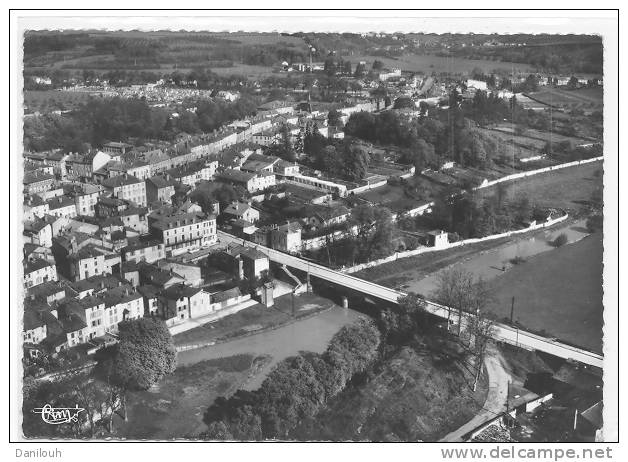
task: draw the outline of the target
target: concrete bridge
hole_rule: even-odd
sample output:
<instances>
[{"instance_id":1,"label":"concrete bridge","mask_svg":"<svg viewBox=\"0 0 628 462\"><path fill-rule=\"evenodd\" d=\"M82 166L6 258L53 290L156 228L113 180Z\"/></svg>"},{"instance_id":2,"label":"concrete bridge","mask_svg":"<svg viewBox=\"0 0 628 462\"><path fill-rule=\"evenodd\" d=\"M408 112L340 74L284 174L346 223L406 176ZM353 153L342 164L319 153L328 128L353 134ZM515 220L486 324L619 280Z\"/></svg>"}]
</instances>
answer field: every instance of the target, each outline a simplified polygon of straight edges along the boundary
<instances>
[{"instance_id":1,"label":"concrete bridge","mask_svg":"<svg viewBox=\"0 0 628 462\"><path fill-rule=\"evenodd\" d=\"M240 239L218 230L218 237L221 242L243 244L257 249L266 254L271 261L297 269L319 278L373 297L393 303L397 303L398 298L408 294L392 289L336 271L321 265L272 249ZM519 347L541 351L561 358L575 360L585 364L601 368L603 367L603 356L592 352L550 339L501 323L496 323L493 334L495 340L509 343ZM427 311L436 316L447 319L451 310L451 319L459 318L457 312L443 305L428 301L426 307ZM461 323L466 324L465 319L471 318L472 314L464 313Z\"/></svg>"}]
</instances>

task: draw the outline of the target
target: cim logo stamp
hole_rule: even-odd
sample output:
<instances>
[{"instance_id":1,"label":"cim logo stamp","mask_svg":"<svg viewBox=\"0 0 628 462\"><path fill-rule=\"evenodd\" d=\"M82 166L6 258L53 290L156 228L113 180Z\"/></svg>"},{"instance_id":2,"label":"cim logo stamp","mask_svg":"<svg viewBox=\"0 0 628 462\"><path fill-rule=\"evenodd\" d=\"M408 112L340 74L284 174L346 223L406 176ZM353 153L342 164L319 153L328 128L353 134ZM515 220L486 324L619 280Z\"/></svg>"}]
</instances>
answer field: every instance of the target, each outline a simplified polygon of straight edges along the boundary
<instances>
[{"instance_id":1,"label":"cim logo stamp","mask_svg":"<svg viewBox=\"0 0 628 462\"><path fill-rule=\"evenodd\" d=\"M49 424L56 425L67 423L78 422L78 417L81 412L86 410L84 408L80 408L76 404L74 408L53 408L51 405L47 404L42 407L33 409L32 413L41 414L43 421Z\"/></svg>"}]
</instances>

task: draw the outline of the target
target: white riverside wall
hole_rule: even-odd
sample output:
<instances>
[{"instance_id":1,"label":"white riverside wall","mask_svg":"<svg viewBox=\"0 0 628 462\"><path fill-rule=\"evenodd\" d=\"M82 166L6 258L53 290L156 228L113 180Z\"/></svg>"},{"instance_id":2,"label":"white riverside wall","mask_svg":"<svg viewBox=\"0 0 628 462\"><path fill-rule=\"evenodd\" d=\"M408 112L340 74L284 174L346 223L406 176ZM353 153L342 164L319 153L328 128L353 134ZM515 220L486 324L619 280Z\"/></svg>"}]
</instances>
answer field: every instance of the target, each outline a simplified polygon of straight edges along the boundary
<instances>
[{"instance_id":1,"label":"white riverside wall","mask_svg":"<svg viewBox=\"0 0 628 462\"><path fill-rule=\"evenodd\" d=\"M344 273L349 274L380 265L398 260L398 259L410 257L426 253L434 252L476 243L488 241L523 233L548 227L560 222L564 221L568 218L568 214L567 213L557 218L549 220L543 223L532 225L526 228L488 236L481 238L472 238L451 243L446 246L438 247L422 247L417 249L401 252L396 252L391 256L381 259L338 270Z\"/></svg>"},{"instance_id":2,"label":"white riverside wall","mask_svg":"<svg viewBox=\"0 0 628 462\"><path fill-rule=\"evenodd\" d=\"M479 186L472 189L477 190L492 186L502 182L514 180L552 171L593 162L603 160L603 156L598 156L598 157L565 163L539 169L508 175L495 180L486 182Z\"/></svg>"},{"instance_id":3,"label":"white riverside wall","mask_svg":"<svg viewBox=\"0 0 628 462\"><path fill-rule=\"evenodd\" d=\"M400 258L404 258L435 251L443 250L464 245L496 239L547 227L565 220L569 217L566 213L565 215L541 224L534 225L527 228L489 236L482 238L477 238L464 240L448 244L448 246L436 248L430 247L422 247L418 249L402 252L398 252L388 257L374 261L342 269L339 271L349 274L368 268L381 265L390 262L395 261ZM506 176L474 188L474 190L477 190L492 186L502 182L514 180L565 168L594 162L603 160L603 156L587 159L519 173ZM414 216L425 213L435 204L431 202L405 212L401 214L393 214L393 220L397 220L399 216Z\"/></svg>"}]
</instances>

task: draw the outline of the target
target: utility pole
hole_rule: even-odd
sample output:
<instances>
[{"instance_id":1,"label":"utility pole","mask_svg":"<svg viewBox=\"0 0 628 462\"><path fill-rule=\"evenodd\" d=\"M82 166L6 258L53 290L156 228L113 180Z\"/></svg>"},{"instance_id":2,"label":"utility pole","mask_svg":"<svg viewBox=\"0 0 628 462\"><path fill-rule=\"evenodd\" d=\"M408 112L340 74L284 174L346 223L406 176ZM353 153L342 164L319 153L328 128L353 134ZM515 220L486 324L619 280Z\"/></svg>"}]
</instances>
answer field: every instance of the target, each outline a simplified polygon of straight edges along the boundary
<instances>
[{"instance_id":1,"label":"utility pole","mask_svg":"<svg viewBox=\"0 0 628 462\"><path fill-rule=\"evenodd\" d=\"M515 297L513 296L511 300L511 307L510 316L510 320L511 326L513 323L514 307Z\"/></svg>"}]
</instances>

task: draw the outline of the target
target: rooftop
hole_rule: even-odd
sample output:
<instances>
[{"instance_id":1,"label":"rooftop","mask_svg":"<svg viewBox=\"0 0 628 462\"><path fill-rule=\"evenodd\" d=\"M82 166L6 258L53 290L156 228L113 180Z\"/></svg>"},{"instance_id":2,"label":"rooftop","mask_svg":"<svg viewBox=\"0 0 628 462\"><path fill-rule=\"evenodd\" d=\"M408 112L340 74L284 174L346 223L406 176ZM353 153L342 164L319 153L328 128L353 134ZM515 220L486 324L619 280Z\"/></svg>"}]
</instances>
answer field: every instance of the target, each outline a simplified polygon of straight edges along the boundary
<instances>
[{"instance_id":1,"label":"rooftop","mask_svg":"<svg viewBox=\"0 0 628 462\"><path fill-rule=\"evenodd\" d=\"M103 180L102 185L108 188L114 188L134 184L143 183L143 181L132 175L125 174L119 175Z\"/></svg>"}]
</instances>

